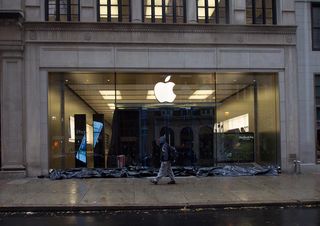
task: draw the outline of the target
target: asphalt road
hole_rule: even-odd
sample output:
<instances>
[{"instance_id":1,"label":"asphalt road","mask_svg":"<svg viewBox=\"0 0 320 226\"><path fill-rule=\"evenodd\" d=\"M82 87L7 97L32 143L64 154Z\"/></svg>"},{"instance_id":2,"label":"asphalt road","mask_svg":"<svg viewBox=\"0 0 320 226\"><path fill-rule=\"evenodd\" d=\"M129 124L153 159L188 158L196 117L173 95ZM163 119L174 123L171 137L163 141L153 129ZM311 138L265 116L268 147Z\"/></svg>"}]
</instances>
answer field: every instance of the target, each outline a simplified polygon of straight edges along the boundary
<instances>
[{"instance_id":1,"label":"asphalt road","mask_svg":"<svg viewBox=\"0 0 320 226\"><path fill-rule=\"evenodd\" d=\"M136 226L158 226L162 225L169 226L173 225L190 226L212 225L217 226L261 226L265 225L272 226L320 226L320 207L284 207L235 208L213 209L200 209L190 210L186 209L176 210L164 210L152 211L148 210L136 211L82 212L50 213L35 213L31 212L23 213L0 213L0 226L18 225L25 226L49 226L64 225L69 226L74 225L89 226L121 226L125 225Z\"/></svg>"}]
</instances>

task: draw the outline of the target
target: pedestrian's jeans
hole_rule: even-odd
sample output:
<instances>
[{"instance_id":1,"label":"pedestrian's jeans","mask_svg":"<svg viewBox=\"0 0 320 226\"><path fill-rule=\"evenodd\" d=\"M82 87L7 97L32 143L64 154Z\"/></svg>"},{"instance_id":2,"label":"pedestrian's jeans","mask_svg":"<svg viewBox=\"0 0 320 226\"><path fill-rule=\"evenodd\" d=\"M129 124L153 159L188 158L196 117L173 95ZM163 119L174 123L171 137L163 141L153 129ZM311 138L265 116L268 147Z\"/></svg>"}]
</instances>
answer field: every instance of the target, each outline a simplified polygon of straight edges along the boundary
<instances>
[{"instance_id":1,"label":"pedestrian's jeans","mask_svg":"<svg viewBox=\"0 0 320 226\"><path fill-rule=\"evenodd\" d=\"M164 161L166 162L161 162L161 164L157 177L154 179L157 181L159 181L162 177L169 176L171 180L171 181L175 181L174 173L173 172L171 166L171 162L169 161Z\"/></svg>"}]
</instances>

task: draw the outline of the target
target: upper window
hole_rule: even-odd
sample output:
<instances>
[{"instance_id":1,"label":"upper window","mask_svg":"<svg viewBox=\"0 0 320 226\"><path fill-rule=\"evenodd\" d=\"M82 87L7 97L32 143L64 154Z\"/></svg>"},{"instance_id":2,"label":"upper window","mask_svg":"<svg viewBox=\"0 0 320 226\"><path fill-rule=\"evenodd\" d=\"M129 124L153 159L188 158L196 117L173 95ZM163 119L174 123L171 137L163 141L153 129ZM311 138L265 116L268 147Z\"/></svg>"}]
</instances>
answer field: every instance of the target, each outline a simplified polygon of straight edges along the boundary
<instances>
[{"instance_id":1,"label":"upper window","mask_svg":"<svg viewBox=\"0 0 320 226\"><path fill-rule=\"evenodd\" d=\"M247 24L277 24L276 1L277 0L246 0L246 14Z\"/></svg>"},{"instance_id":2,"label":"upper window","mask_svg":"<svg viewBox=\"0 0 320 226\"><path fill-rule=\"evenodd\" d=\"M80 0L45 0L45 17L46 21L80 21Z\"/></svg>"},{"instance_id":3,"label":"upper window","mask_svg":"<svg viewBox=\"0 0 320 226\"><path fill-rule=\"evenodd\" d=\"M320 3L312 3L312 40L312 49L316 51L320 51Z\"/></svg>"},{"instance_id":4,"label":"upper window","mask_svg":"<svg viewBox=\"0 0 320 226\"><path fill-rule=\"evenodd\" d=\"M112 22L130 22L131 20L131 1L129 0L97 0L97 12L98 10L97 16L97 20L99 21Z\"/></svg>"},{"instance_id":5,"label":"upper window","mask_svg":"<svg viewBox=\"0 0 320 226\"><path fill-rule=\"evenodd\" d=\"M186 23L186 0L143 0L143 22L160 23Z\"/></svg>"},{"instance_id":6,"label":"upper window","mask_svg":"<svg viewBox=\"0 0 320 226\"><path fill-rule=\"evenodd\" d=\"M197 19L199 23L210 23L217 24L224 23L228 24L229 22L229 0L198 0L197 3Z\"/></svg>"}]
</instances>

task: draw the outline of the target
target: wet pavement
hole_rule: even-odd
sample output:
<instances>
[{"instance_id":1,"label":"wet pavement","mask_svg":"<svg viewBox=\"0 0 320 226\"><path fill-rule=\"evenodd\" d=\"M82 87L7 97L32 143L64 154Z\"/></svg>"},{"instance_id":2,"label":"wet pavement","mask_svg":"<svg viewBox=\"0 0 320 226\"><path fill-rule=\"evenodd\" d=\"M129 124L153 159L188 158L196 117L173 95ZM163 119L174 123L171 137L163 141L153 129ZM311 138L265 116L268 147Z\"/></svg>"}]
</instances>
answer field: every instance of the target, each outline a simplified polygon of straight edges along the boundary
<instances>
[{"instance_id":1,"label":"wet pavement","mask_svg":"<svg viewBox=\"0 0 320 226\"><path fill-rule=\"evenodd\" d=\"M320 203L320 175L315 173L313 174L304 174L294 175L282 174L278 176L225 177L178 177L176 185L167 185L168 179L162 180L157 186L150 183L150 178L128 178L82 179L54 180L45 179L31 178L4 180L0 180L0 211L4 211L7 209L25 209L29 210L34 208L43 209L57 209L61 210L72 209L115 209L156 208L206 207L227 206L252 206L261 205L315 203Z\"/></svg>"},{"instance_id":2,"label":"wet pavement","mask_svg":"<svg viewBox=\"0 0 320 226\"><path fill-rule=\"evenodd\" d=\"M175 225L192 226L196 225L233 226L262 226L266 225L271 226L320 226L320 208L316 206L310 206L308 207L270 207L248 208L232 208L210 209L198 209L162 210L152 211L148 210L140 211L119 211L97 212L79 212L57 213L35 213L31 212L25 213L0 213L0 226L22 225L27 226L35 226L39 225L44 226L69 225L70 226L75 225L106 226L120 226L127 225L136 226L164 225L168 226Z\"/></svg>"}]
</instances>

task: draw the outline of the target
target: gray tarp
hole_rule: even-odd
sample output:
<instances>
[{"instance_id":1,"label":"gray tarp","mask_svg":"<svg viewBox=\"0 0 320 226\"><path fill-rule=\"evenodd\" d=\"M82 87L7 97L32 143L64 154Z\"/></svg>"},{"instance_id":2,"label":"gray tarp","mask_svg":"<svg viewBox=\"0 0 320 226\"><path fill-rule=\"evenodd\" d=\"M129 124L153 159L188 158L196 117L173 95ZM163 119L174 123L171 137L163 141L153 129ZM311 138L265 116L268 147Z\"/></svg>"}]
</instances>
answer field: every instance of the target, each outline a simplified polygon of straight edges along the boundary
<instances>
[{"instance_id":1,"label":"gray tarp","mask_svg":"<svg viewBox=\"0 0 320 226\"><path fill-rule=\"evenodd\" d=\"M98 168L80 168L64 170L59 170L55 169L50 171L49 178L53 180L63 179L78 178L117 178L134 177L138 178L143 177L149 177L156 176L158 172L158 169L147 167L127 167L125 168L110 169ZM175 176L196 176L200 177L213 176L246 176L269 175L274 176L278 175L279 171L279 167L271 166L248 166L226 165L227 166L215 167L204 167L200 168L196 167L172 167L174 172Z\"/></svg>"}]
</instances>

